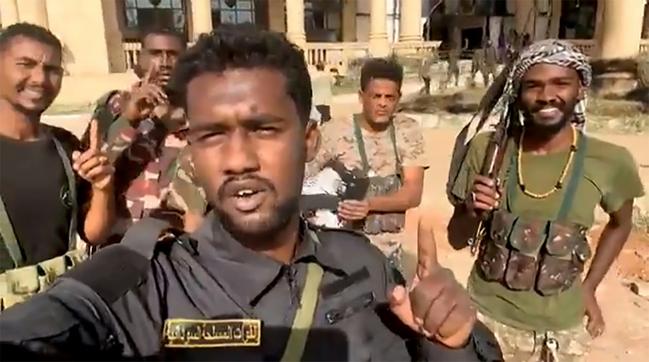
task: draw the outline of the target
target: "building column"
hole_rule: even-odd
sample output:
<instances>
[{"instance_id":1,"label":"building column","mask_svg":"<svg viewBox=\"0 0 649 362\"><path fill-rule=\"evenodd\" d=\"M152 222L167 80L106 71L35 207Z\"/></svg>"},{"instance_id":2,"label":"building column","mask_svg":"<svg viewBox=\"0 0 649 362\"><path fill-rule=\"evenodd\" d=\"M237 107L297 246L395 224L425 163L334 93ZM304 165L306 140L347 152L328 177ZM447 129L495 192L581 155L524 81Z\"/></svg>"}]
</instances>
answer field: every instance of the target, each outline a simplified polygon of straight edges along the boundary
<instances>
[{"instance_id":1,"label":"building column","mask_svg":"<svg viewBox=\"0 0 649 362\"><path fill-rule=\"evenodd\" d=\"M287 29L287 38L302 49L306 49L306 41L304 15L304 0L286 0Z\"/></svg>"},{"instance_id":2,"label":"building column","mask_svg":"<svg viewBox=\"0 0 649 362\"><path fill-rule=\"evenodd\" d=\"M285 14L285 0L275 0L273 1L268 1L268 18L269 30L282 33L286 33Z\"/></svg>"},{"instance_id":3,"label":"building column","mask_svg":"<svg viewBox=\"0 0 649 362\"><path fill-rule=\"evenodd\" d=\"M18 6L19 22L26 22L38 25L47 28L49 24L48 19L48 15L46 3L46 0L21 0L16 2Z\"/></svg>"},{"instance_id":4,"label":"building column","mask_svg":"<svg viewBox=\"0 0 649 362\"><path fill-rule=\"evenodd\" d=\"M514 0L515 8L515 20L516 26L515 28L518 33L522 35L525 34L529 34L532 40L534 39L536 23L535 1L527 0Z\"/></svg>"},{"instance_id":5,"label":"building column","mask_svg":"<svg viewBox=\"0 0 649 362\"><path fill-rule=\"evenodd\" d=\"M419 0L401 0L400 8L399 33L399 42L414 42L422 40L421 28L422 6L422 2Z\"/></svg>"},{"instance_id":6,"label":"building column","mask_svg":"<svg viewBox=\"0 0 649 362\"><path fill-rule=\"evenodd\" d=\"M642 36L643 39L649 39L649 1L647 1L644 11L644 18Z\"/></svg>"},{"instance_id":7,"label":"building column","mask_svg":"<svg viewBox=\"0 0 649 362\"><path fill-rule=\"evenodd\" d=\"M551 5L551 17L549 21L549 38L558 38L559 36L562 7L562 0L552 0Z\"/></svg>"},{"instance_id":8,"label":"building column","mask_svg":"<svg viewBox=\"0 0 649 362\"><path fill-rule=\"evenodd\" d=\"M390 51L386 29L386 0L376 0L371 1L370 22L369 49L370 55L373 57L384 57L388 55Z\"/></svg>"},{"instance_id":9,"label":"building column","mask_svg":"<svg viewBox=\"0 0 649 362\"><path fill-rule=\"evenodd\" d=\"M1 25L5 28L19 21L18 13L18 9L17 5L16 0L0 0L0 21Z\"/></svg>"},{"instance_id":10,"label":"building column","mask_svg":"<svg viewBox=\"0 0 649 362\"><path fill-rule=\"evenodd\" d=\"M598 44L599 56L603 59L609 59L632 58L638 55L643 24L645 0L600 0L598 5L603 7L601 24L602 28L599 34Z\"/></svg>"},{"instance_id":11,"label":"building column","mask_svg":"<svg viewBox=\"0 0 649 362\"><path fill-rule=\"evenodd\" d=\"M202 33L210 33L213 28L212 22L211 1L209 0L191 0L191 39L195 42Z\"/></svg>"},{"instance_id":12,"label":"building column","mask_svg":"<svg viewBox=\"0 0 649 362\"><path fill-rule=\"evenodd\" d=\"M91 1L67 0L47 0L49 19L49 28L61 41L64 47L63 55L66 69L70 75L103 75L115 71L124 71L124 56L117 18L118 11L114 1L105 1L95 0ZM75 21L70 21L70 15L75 13ZM18 0L19 5L24 0Z\"/></svg>"},{"instance_id":13,"label":"building column","mask_svg":"<svg viewBox=\"0 0 649 362\"><path fill-rule=\"evenodd\" d=\"M342 42L356 42L356 26L357 4L357 0L343 0L342 9Z\"/></svg>"}]
</instances>

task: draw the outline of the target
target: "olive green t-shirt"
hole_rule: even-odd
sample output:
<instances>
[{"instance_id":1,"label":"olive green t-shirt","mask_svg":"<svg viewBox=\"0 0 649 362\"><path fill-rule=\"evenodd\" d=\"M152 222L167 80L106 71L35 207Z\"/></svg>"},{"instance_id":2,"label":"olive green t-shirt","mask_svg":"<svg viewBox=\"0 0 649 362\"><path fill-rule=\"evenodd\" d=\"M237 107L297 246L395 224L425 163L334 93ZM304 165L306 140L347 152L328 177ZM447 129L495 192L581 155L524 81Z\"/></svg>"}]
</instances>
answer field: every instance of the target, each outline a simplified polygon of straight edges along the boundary
<instances>
[{"instance_id":1,"label":"olive green t-shirt","mask_svg":"<svg viewBox=\"0 0 649 362\"><path fill-rule=\"evenodd\" d=\"M569 329L582 323L585 310L582 299L581 283L577 282L569 289L556 295L544 296L534 291L512 291L499 282L486 282L474 267L468 279L468 290L481 312L503 323L517 328L540 331ZM588 136L582 173L572 205L567 214L567 220L590 228L594 221L594 209L599 205L609 214L619 210L626 201L642 196L644 192L635 161L629 151L622 147ZM529 153L522 153L522 173L527 189L538 194L547 192L556 184L568 158L568 150L546 155L536 155ZM517 187L510 208L512 213L550 220L556 218L567 186L544 199L535 199L527 196ZM490 133L477 135L471 142L466 160L452 189L453 195L463 200L468 193L475 175L479 173ZM508 167L511 154L507 154L502 168L503 174ZM563 185L570 179L574 161ZM508 147L508 152L513 151L514 147ZM507 205L506 196L502 204ZM517 183L517 178L513 177L512 181ZM506 186L502 189L505 195Z\"/></svg>"}]
</instances>

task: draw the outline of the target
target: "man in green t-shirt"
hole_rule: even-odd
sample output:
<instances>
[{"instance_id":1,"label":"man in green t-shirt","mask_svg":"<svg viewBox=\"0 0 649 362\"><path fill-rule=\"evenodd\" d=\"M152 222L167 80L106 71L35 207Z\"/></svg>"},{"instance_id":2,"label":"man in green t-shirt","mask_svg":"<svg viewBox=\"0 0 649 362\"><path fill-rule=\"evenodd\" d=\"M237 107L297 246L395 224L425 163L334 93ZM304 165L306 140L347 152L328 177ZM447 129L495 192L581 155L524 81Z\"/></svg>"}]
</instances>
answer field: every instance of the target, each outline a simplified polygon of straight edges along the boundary
<instances>
[{"instance_id":1,"label":"man in green t-shirt","mask_svg":"<svg viewBox=\"0 0 649 362\"><path fill-rule=\"evenodd\" d=\"M464 157L458 156L464 143L458 139L454 161L462 160L460 165L451 167L449 196L456 206L449 228L449 237L473 241L478 257L468 281L468 289L478 308L482 319L498 337L507 361L571 361L584 359L590 338L603 334L605 324L596 296L596 290L626 241L632 227L631 219L634 199L643 195L643 187L633 158L625 148L584 135L584 96L591 79L591 69L585 56L566 42L547 40L533 44L522 53L515 63L499 99L483 103L496 105L494 110L504 116L501 122L507 122L508 136L503 144L499 171L490 177L482 174L484 160L494 132L483 132L472 123L460 134L462 138L471 129L478 129L477 135L471 139ZM594 220L594 210L599 204L610 216L594 253L590 249L586 235ZM485 120L495 115L487 109L476 121ZM593 253L592 262L583 280L584 266ZM469 231L471 235L459 235L458 230ZM471 240L477 228L482 231ZM587 318L584 329L584 314Z\"/></svg>"}]
</instances>

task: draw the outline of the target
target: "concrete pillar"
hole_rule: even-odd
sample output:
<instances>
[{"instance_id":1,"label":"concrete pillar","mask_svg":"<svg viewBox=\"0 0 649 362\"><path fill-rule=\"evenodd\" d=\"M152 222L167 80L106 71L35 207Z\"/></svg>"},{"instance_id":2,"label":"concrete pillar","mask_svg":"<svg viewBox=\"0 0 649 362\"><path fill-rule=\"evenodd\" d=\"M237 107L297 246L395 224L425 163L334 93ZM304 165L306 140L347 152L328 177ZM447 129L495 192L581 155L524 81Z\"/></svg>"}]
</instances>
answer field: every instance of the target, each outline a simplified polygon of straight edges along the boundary
<instances>
[{"instance_id":1,"label":"concrete pillar","mask_svg":"<svg viewBox=\"0 0 649 362\"><path fill-rule=\"evenodd\" d=\"M268 2L268 10L269 26L269 30L282 33L286 32L285 11L285 0L274 0Z\"/></svg>"},{"instance_id":2,"label":"concrete pillar","mask_svg":"<svg viewBox=\"0 0 649 362\"><path fill-rule=\"evenodd\" d=\"M642 38L645 39L649 39L649 2L648 0L645 6L643 27Z\"/></svg>"},{"instance_id":3,"label":"concrete pillar","mask_svg":"<svg viewBox=\"0 0 649 362\"><path fill-rule=\"evenodd\" d=\"M370 23L369 50L372 57L384 57L388 55L390 51L386 30L386 0L371 0Z\"/></svg>"},{"instance_id":4,"label":"concrete pillar","mask_svg":"<svg viewBox=\"0 0 649 362\"><path fill-rule=\"evenodd\" d=\"M604 5L602 21L601 23L602 27L598 43L598 47L600 58L605 59L632 58L638 55L643 23L644 10L645 0L600 0L599 5Z\"/></svg>"},{"instance_id":5,"label":"concrete pillar","mask_svg":"<svg viewBox=\"0 0 649 362\"><path fill-rule=\"evenodd\" d=\"M421 31L422 4L421 0L401 0L399 28L400 26L399 39L400 42L413 42L422 40Z\"/></svg>"},{"instance_id":6,"label":"concrete pillar","mask_svg":"<svg viewBox=\"0 0 649 362\"><path fill-rule=\"evenodd\" d=\"M356 27L357 5L357 0L343 0L342 9L342 42L353 42L357 41L356 34Z\"/></svg>"},{"instance_id":7,"label":"concrete pillar","mask_svg":"<svg viewBox=\"0 0 649 362\"><path fill-rule=\"evenodd\" d=\"M4 28L15 23L19 22L18 9L16 0L0 0L0 22Z\"/></svg>"},{"instance_id":8,"label":"concrete pillar","mask_svg":"<svg viewBox=\"0 0 649 362\"><path fill-rule=\"evenodd\" d=\"M558 38L560 29L560 23L562 8L562 0L552 0L551 7L551 17L549 23L549 38Z\"/></svg>"},{"instance_id":9,"label":"concrete pillar","mask_svg":"<svg viewBox=\"0 0 649 362\"><path fill-rule=\"evenodd\" d=\"M211 7L211 0L191 0L191 37L192 41L196 41L201 33L209 33L213 30Z\"/></svg>"},{"instance_id":10,"label":"concrete pillar","mask_svg":"<svg viewBox=\"0 0 649 362\"><path fill-rule=\"evenodd\" d=\"M48 21L48 11L46 3L46 0L21 0L16 2L18 6L18 10L19 18L20 22L26 22L42 26L47 28L49 24ZM69 15L65 18L69 21Z\"/></svg>"},{"instance_id":11,"label":"concrete pillar","mask_svg":"<svg viewBox=\"0 0 649 362\"><path fill-rule=\"evenodd\" d=\"M287 38L302 49L306 48L305 24L304 19L304 4L303 0L286 0L287 31Z\"/></svg>"},{"instance_id":12,"label":"concrete pillar","mask_svg":"<svg viewBox=\"0 0 649 362\"><path fill-rule=\"evenodd\" d=\"M516 31L520 34L530 34L531 38L534 39L536 18L535 1L531 0L514 0L515 8L515 15Z\"/></svg>"},{"instance_id":13,"label":"concrete pillar","mask_svg":"<svg viewBox=\"0 0 649 362\"><path fill-rule=\"evenodd\" d=\"M111 72L123 70L123 55L121 47L121 39L118 34L117 13L114 1L96 0L47 0L49 16L49 27L52 32L57 35L64 45L64 57L66 68L71 75L96 75L107 74ZM70 14L74 14L75 21L70 21ZM23 0L18 0L21 5Z\"/></svg>"}]
</instances>

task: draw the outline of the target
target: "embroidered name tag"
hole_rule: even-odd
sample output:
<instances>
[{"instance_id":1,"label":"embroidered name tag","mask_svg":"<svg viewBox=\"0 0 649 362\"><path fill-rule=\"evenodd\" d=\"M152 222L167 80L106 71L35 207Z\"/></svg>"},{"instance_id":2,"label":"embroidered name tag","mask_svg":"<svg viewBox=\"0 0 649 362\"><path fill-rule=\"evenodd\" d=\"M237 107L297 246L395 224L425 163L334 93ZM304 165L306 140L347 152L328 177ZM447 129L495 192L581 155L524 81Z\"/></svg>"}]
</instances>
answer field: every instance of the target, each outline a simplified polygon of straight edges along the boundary
<instances>
[{"instance_id":1,"label":"embroidered name tag","mask_svg":"<svg viewBox=\"0 0 649 362\"><path fill-rule=\"evenodd\" d=\"M207 320L173 319L167 319L165 323L163 331L163 345L168 348L202 348L225 347L251 347L260 346L261 338L261 321L253 319Z\"/></svg>"}]
</instances>

